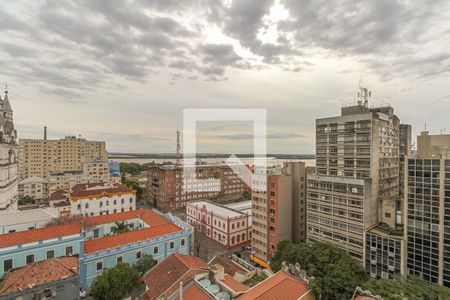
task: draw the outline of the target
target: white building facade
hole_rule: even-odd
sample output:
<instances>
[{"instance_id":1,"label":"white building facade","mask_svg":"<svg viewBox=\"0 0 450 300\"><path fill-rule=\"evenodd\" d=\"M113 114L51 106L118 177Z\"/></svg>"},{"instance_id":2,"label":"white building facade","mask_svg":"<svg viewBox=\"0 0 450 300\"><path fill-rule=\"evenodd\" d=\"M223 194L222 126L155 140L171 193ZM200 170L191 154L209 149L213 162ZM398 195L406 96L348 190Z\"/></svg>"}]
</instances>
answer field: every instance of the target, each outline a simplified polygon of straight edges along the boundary
<instances>
[{"instance_id":1,"label":"white building facade","mask_svg":"<svg viewBox=\"0 0 450 300\"><path fill-rule=\"evenodd\" d=\"M9 212L17 210L18 196L18 175L17 152L18 148L17 139L17 132L13 123L13 112L8 97L8 91L5 91L4 99L0 99L0 212Z\"/></svg>"},{"instance_id":2,"label":"white building facade","mask_svg":"<svg viewBox=\"0 0 450 300\"><path fill-rule=\"evenodd\" d=\"M134 210L136 209L136 192L124 185L119 184L99 183L95 183L93 184L80 184L73 187L70 196L71 214L74 215L95 216L111 214Z\"/></svg>"}]
</instances>

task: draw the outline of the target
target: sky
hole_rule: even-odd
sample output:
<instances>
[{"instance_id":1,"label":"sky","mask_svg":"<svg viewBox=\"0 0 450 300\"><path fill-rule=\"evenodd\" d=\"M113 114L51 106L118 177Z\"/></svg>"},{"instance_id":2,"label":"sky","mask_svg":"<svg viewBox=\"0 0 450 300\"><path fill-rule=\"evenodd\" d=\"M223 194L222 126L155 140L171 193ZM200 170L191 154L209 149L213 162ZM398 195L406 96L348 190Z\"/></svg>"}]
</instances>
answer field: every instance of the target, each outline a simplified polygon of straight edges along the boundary
<instances>
[{"instance_id":1,"label":"sky","mask_svg":"<svg viewBox=\"0 0 450 300\"><path fill-rule=\"evenodd\" d=\"M49 138L61 138L66 135L74 135L107 142L107 149L112 152L174 152L176 148L176 130L183 127L183 108L224 108L267 109L267 150L271 153L314 153L314 123L317 118L338 115L342 106L354 103L360 81L373 92L370 105L392 105L403 123L412 124L415 135L426 127L431 133L450 132L450 2L419 0L336 1L324 0L48 0L23 1L2 2L0 12L0 83L7 83L19 138L42 138L44 125L48 127ZM252 122L206 122L198 125L197 152L252 153Z\"/></svg>"}]
</instances>

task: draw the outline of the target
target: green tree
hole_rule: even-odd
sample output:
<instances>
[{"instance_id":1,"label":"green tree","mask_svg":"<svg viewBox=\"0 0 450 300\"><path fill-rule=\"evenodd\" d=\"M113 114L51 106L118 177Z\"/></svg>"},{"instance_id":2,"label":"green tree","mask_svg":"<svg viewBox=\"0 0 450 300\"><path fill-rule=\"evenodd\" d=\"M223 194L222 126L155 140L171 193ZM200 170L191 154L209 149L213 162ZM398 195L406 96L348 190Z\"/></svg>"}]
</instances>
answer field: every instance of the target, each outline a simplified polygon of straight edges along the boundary
<instances>
[{"instance_id":1,"label":"green tree","mask_svg":"<svg viewBox=\"0 0 450 300\"><path fill-rule=\"evenodd\" d=\"M371 279L363 285L363 288L372 292L372 294L381 296L384 299L400 300L407 299L418 299L431 300L450 299L450 289L445 287L434 284L429 284L417 278L405 279L401 277L397 277L392 279Z\"/></svg>"},{"instance_id":2,"label":"green tree","mask_svg":"<svg viewBox=\"0 0 450 300\"><path fill-rule=\"evenodd\" d=\"M105 270L101 275L97 277L92 286L92 294L96 300L118 300L122 299L133 290L134 287L138 286L139 282L139 275L136 269L125 263L118 263L115 267Z\"/></svg>"},{"instance_id":3,"label":"green tree","mask_svg":"<svg viewBox=\"0 0 450 300\"><path fill-rule=\"evenodd\" d=\"M27 195L25 196L21 196L18 202L19 205L24 205L33 204L35 203L35 199L32 197Z\"/></svg>"},{"instance_id":4,"label":"green tree","mask_svg":"<svg viewBox=\"0 0 450 300\"><path fill-rule=\"evenodd\" d=\"M141 275L145 273L155 266L157 263L158 262L154 259L153 259L152 255L144 254L142 258L138 260L134 266L138 272Z\"/></svg>"},{"instance_id":5,"label":"green tree","mask_svg":"<svg viewBox=\"0 0 450 300\"><path fill-rule=\"evenodd\" d=\"M336 299L351 299L353 293L356 287L364 284L368 279L368 275L362 266L345 251L328 244L318 243L309 244L305 243L301 243L281 242L278 246L278 250L275 255L270 264L272 269L276 271L280 270L283 261L290 263L299 263L308 275L316 278L311 282L311 287L321 300Z\"/></svg>"},{"instance_id":6,"label":"green tree","mask_svg":"<svg viewBox=\"0 0 450 300\"><path fill-rule=\"evenodd\" d=\"M243 199L248 200L252 199L251 198L251 193L248 191L244 191L243 194Z\"/></svg>"},{"instance_id":7,"label":"green tree","mask_svg":"<svg viewBox=\"0 0 450 300\"><path fill-rule=\"evenodd\" d=\"M119 234L127 232L130 230L128 226L123 221L121 222L115 222L115 227L114 225L111 229L111 232L114 234Z\"/></svg>"}]
</instances>

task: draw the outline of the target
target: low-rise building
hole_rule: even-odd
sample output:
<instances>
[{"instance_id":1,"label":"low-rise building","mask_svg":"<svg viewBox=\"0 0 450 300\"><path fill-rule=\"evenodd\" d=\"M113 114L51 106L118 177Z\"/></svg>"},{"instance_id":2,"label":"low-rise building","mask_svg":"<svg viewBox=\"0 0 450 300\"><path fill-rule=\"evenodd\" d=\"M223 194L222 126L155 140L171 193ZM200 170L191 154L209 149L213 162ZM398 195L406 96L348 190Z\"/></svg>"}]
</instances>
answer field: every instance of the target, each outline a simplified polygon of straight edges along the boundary
<instances>
[{"instance_id":1,"label":"low-rise building","mask_svg":"<svg viewBox=\"0 0 450 300\"><path fill-rule=\"evenodd\" d=\"M58 217L60 215L54 209L50 208L35 208L37 209L32 209L8 213L0 214L0 235L10 233L30 230L45 227L53 219Z\"/></svg>"},{"instance_id":2,"label":"low-rise building","mask_svg":"<svg viewBox=\"0 0 450 300\"><path fill-rule=\"evenodd\" d=\"M233 209L226 206L207 201L197 201L193 202L189 202L186 207L186 217L188 223L198 228L209 238L228 248L233 248L246 245L251 242L251 217L248 213ZM244 206L248 206L252 202L247 200Z\"/></svg>"},{"instance_id":3,"label":"low-rise building","mask_svg":"<svg viewBox=\"0 0 450 300\"><path fill-rule=\"evenodd\" d=\"M136 192L125 185L119 184L113 184L101 182L95 183L84 183L73 186L70 193L69 198L71 205L71 214L75 215L98 216L133 210L136 209Z\"/></svg>"},{"instance_id":4,"label":"low-rise building","mask_svg":"<svg viewBox=\"0 0 450 300\"><path fill-rule=\"evenodd\" d=\"M79 256L81 288L85 289L91 286L96 277L100 275L105 269L113 267L119 262L133 264L145 254L150 254L159 262L172 253L190 254L192 229L188 224L169 214L164 215L148 209L141 209L121 213L92 217L68 218L69 223L43 228L0 235L0 277L11 270L44 260L64 256ZM114 229L118 222L123 222L129 230L123 233L116 234Z\"/></svg>"},{"instance_id":5,"label":"low-rise building","mask_svg":"<svg viewBox=\"0 0 450 300\"><path fill-rule=\"evenodd\" d=\"M47 179L40 177L29 177L19 182L18 187L18 192L19 198L26 196L33 198L35 201L35 203L41 203L49 197L49 182Z\"/></svg>"},{"instance_id":6,"label":"low-rise building","mask_svg":"<svg viewBox=\"0 0 450 300\"><path fill-rule=\"evenodd\" d=\"M6 300L15 300L20 299L24 300L45 299L79 299L80 294L79 267L78 258L73 256L71 257L63 257L53 258L38 262L35 262L21 268L8 273L4 279L0 284L0 298Z\"/></svg>"}]
</instances>

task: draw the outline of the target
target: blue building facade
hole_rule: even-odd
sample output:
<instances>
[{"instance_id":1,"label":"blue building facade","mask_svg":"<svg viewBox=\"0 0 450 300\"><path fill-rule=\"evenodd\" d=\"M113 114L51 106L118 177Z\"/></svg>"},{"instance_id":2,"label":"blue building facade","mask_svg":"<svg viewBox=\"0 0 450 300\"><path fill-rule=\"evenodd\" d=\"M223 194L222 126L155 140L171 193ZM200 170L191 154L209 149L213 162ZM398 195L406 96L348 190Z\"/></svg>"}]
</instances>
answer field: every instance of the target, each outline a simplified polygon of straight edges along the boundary
<instances>
[{"instance_id":1,"label":"blue building facade","mask_svg":"<svg viewBox=\"0 0 450 300\"><path fill-rule=\"evenodd\" d=\"M134 211L99 217L90 218L94 224L82 230L80 225L78 232L49 238L42 238L22 244L10 245L0 242L0 277L4 275L7 271L25 266L30 263L55 257L75 255L79 256L80 270L80 284L83 289L90 288L96 277L105 270L114 266L120 262L134 264L145 254L150 254L159 262L172 253L176 253L188 255L191 253L192 233L192 227L171 214L164 215L145 209ZM124 222L131 231L123 234L113 235L112 229L117 221ZM162 234L145 236L145 233L159 226L163 226L176 229L166 233L161 229ZM49 227L25 232L13 233L20 236L40 237L43 229L48 231ZM117 240L120 244L111 247L104 241ZM13 241L15 236L8 235L0 235L0 240L4 236ZM152 225L148 220L153 218L160 218ZM139 217L140 212L145 212L147 219ZM109 218L108 223L102 222L105 218ZM97 247L93 248L94 243Z\"/></svg>"}]
</instances>

